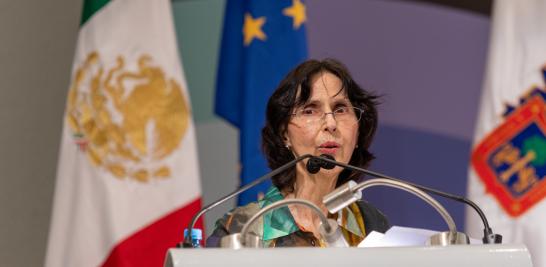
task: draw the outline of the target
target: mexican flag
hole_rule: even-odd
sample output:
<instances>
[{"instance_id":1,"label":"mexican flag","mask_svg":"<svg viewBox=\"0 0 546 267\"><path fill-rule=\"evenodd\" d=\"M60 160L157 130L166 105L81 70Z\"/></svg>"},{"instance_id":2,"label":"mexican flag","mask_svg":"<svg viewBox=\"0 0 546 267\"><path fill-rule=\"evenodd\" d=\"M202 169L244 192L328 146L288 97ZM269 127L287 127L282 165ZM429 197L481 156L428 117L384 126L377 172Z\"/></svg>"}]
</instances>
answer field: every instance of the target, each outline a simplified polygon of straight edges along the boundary
<instances>
[{"instance_id":1,"label":"mexican flag","mask_svg":"<svg viewBox=\"0 0 546 267\"><path fill-rule=\"evenodd\" d=\"M83 13L68 93L63 128L52 217L45 266L162 266L166 251L182 240L183 229L201 205L195 132L186 81L177 50L170 0L85 0Z\"/></svg>"},{"instance_id":2,"label":"mexican flag","mask_svg":"<svg viewBox=\"0 0 546 267\"><path fill-rule=\"evenodd\" d=\"M476 130L468 188L468 196L482 207L494 232L503 235L503 243L523 243L529 248L534 265L546 267L546 178L546 16L546 0L496 0L494 5L490 48L484 85ZM467 210L467 230L473 236L482 236L483 225L473 210Z\"/></svg>"}]
</instances>

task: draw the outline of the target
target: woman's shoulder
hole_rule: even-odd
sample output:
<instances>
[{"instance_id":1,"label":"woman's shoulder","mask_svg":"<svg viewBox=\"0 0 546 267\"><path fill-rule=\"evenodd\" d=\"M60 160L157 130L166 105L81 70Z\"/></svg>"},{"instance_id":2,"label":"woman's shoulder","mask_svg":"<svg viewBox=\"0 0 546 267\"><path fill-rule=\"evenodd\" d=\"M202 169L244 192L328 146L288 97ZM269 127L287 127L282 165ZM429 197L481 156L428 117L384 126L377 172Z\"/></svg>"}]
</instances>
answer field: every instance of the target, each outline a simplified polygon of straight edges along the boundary
<instances>
[{"instance_id":1,"label":"woman's shoulder","mask_svg":"<svg viewBox=\"0 0 546 267\"><path fill-rule=\"evenodd\" d=\"M374 231L384 233L390 228L390 224L386 216L378 209L365 200L360 201L356 202L364 218L364 222L367 233Z\"/></svg>"},{"instance_id":2,"label":"woman's shoulder","mask_svg":"<svg viewBox=\"0 0 546 267\"><path fill-rule=\"evenodd\" d=\"M248 220L255 214L260 210L260 206L257 202L253 202L246 205L237 207L233 209L228 212L221 218L217 220L215 224L215 228L212 234L208 237L207 242L207 247L215 247L219 246L220 239L225 236L230 234L239 233ZM259 229L253 229L258 227L254 227L249 230L256 232ZM260 225L259 220L253 224L255 226Z\"/></svg>"},{"instance_id":3,"label":"woman's shoulder","mask_svg":"<svg viewBox=\"0 0 546 267\"><path fill-rule=\"evenodd\" d=\"M283 199L284 198L278 188L272 185L261 200L247 204L247 205L236 207L228 212L221 218L216 221L215 229L211 235L207 240L207 246L219 246L219 242L222 237L228 235L241 232L242 229L246 222L262 208L272 203ZM263 234L263 218L259 217L248 230L260 236Z\"/></svg>"},{"instance_id":4,"label":"woman's shoulder","mask_svg":"<svg viewBox=\"0 0 546 267\"><path fill-rule=\"evenodd\" d=\"M253 202L246 205L237 207L233 209L228 212L220 219L216 223L216 227L220 225L226 228L230 233L234 233L239 232L250 218L254 215L260 210L260 206L257 202Z\"/></svg>"}]
</instances>

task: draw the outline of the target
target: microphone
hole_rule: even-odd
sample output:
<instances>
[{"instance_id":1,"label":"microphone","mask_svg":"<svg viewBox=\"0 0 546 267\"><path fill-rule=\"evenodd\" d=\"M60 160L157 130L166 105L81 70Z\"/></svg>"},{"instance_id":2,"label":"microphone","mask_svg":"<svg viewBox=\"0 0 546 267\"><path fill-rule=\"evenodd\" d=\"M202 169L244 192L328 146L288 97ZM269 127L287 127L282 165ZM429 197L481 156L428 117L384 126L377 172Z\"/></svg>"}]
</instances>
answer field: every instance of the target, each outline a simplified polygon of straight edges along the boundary
<instances>
[{"instance_id":1,"label":"microphone","mask_svg":"<svg viewBox=\"0 0 546 267\"><path fill-rule=\"evenodd\" d=\"M318 157L313 157L308 160L308 161L306 165L306 168L309 173L314 174L318 173L319 172L321 168L328 169L332 169L336 166L334 163L326 161L323 160ZM320 157L328 158L329 159L333 161L335 161L334 157L330 155L326 154L322 154Z\"/></svg>"},{"instance_id":2,"label":"microphone","mask_svg":"<svg viewBox=\"0 0 546 267\"><path fill-rule=\"evenodd\" d=\"M196 214L195 214L190 223L188 228L188 232L190 234L186 235L182 244L178 244L178 247L193 248L193 238L191 234L193 229L198 219L207 212L217 206L232 198L253 187L278 174L292 167L299 162L305 159L315 157L309 154L304 155L299 157L262 176L250 183L238 189L218 200L208 205L203 208ZM318 163L323 167L324 163ZM335 167L335 163L331 165ZM317 171L321 169L319 166Z\"/></svg>"},{"instance_id":3,"label":"microphone","mask_svg":"<svg viewBox=\"0 0 546 267\"><path fill-rule=\"evenodd\" d=\"M472 201L462 196L452 194L406 181L388 176L383 174L371 171L361 168L336 161L331 155L323 154L318 157L314 157L309 160L307 165L308 171L311 167L314 172L317 165L319 169L328 164L336 165L350 170L359 172L378 178L383 178L407 184L429 193L463 203L473 208L479 215L484 225L484 236L482 240L484 244L491 244L493 243L498 244L502 243L502 235L498 234L494 234L483 211L479 207L479 206ZM323 163L315 163L310 167L309 167L311 160L325 162Z\"/></svg>"}]
</instances>

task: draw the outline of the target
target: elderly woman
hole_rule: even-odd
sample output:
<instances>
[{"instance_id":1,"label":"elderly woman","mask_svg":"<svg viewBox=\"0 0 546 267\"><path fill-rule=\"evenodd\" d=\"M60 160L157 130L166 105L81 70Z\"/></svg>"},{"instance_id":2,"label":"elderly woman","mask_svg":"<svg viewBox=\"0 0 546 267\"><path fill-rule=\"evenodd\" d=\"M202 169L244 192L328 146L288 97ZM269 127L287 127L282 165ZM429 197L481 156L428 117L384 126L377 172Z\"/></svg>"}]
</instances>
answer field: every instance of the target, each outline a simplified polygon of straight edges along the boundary
<instances>
[{"instance_id":1,"label":"elderly woman","mask_svg":"<svg viewBox=\"0 0 546 267\"><path fill-rule=\"evenodd\" d=\"M287 75L270 98L267 107L266 124L262 131L262 146L270 167L275 169L299 156L307 154L315 155L328 154L332 156L338 161L362 167L366 167L374 157L368 150L377 127L376 96L364 90L353 80L345 66L333 59L319 60L309 60L299 65ZM216 228L207 241L207 246L218 246L220 238L228 234L240 232L246 221L262 208L276 201L284 199L303 199L308 200L319 206L328 217L336 219L345 238L351 246L357 246L370 231L385 232L390 226L385 216L365 201L354 203L335 214L329 214L321 199L338 186L350 180L359 179L359 174L337 167L330 170L322 169L316 174L309 173L306 169L306 161L302 161L292 168L273 177L273 185L260 201L236 208L217 221ZM290 205L288 207L275 210L265 215L252 231L263 237L265 247L302 246L325 246L319 235L319 220L314 211L304 206Z\"/></svg>"}]
</instances>

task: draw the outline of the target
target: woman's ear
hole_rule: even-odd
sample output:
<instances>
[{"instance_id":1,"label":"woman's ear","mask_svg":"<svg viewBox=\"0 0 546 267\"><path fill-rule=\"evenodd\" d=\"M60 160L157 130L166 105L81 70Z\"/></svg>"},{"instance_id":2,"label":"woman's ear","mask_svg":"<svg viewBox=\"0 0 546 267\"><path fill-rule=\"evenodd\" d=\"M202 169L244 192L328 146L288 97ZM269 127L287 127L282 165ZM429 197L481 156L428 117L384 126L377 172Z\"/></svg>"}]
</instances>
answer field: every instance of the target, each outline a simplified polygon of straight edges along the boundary
<instances>
[{"instance_id":1,"label":"woman's ear","mask_svg":"<svg viewBox=\"0 0 546 267\"><path fill-rule=\"evenodd\" d=\"M291 146L292 148L292 145L289 137L288 136L286 130L283 135L283 140L286 147L290 149Z\"/></svg>"}]
</instances>

